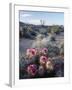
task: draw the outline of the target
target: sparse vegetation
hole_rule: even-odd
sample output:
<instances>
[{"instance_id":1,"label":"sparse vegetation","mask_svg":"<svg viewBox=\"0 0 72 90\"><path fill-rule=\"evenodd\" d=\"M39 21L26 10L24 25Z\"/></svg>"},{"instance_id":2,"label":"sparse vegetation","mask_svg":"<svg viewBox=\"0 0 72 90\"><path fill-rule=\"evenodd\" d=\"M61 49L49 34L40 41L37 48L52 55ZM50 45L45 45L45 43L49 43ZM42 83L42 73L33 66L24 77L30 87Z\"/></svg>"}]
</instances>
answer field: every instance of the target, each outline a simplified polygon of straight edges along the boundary
<instances>
[{"instance_id":1,"label":"sparse vegetation","mask_svg":"<svg viewBox=\"0 0 72 90\"><path fill-rule=\"evenodd\" d=\"M20 53L19 62L19 69L20 73L19 77L20 79L31 78L35 78L56 77L63 77L64 75L64 36L63 38L64 32L64 27L59 25L46 26L44 20L40 20L41 24L42 25L36 25L28 24L20 22L19 23L20 30L19 31L20 41L19 46L20 44L19 49L19 55Z\"/></svg>"},{"instance_id":2,"label":"sparse vegetation","mask_svg":"<svg viewBox=\"0 0 72 90\"><path fill-rule=\"evenodd\" d=\"M28 36L30 40L31 39L35 37L36 37L37 34L42 34L47 35L47 33L49 33L54 34L52 33L58 34L62 32L64 32L64 27L61 25L60 27L59 25L47 26L44 25L45 23L46 22L41 20L40 23L41 21L41 25L33 25L27 24L20 22L20 28L19 32L20 34L20 38L25 37L23 38L28 38Z\"/></svg>"}]
</instances>

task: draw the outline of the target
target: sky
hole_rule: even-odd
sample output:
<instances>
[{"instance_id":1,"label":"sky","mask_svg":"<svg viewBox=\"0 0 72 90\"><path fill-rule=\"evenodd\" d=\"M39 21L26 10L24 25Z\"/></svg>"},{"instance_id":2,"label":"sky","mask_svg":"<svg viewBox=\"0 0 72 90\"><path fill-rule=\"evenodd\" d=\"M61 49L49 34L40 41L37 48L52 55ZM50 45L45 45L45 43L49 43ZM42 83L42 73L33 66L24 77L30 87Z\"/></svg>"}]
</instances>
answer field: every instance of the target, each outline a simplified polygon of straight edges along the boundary
<instances>
[{"instance_id":1,"label":"sky","mask_svg":"<svg viewBox=\"0 0 72 90\"><path fill-rule=\"evenodd\" d=\"M62 12L47 12L41 11L43 12L39 11L19 11L19 21L30 24L40 25L40 23L41 25L40 20L43 20L45 23L45 25L64 25L64 13Z\"/></svg>"}]
</instances>

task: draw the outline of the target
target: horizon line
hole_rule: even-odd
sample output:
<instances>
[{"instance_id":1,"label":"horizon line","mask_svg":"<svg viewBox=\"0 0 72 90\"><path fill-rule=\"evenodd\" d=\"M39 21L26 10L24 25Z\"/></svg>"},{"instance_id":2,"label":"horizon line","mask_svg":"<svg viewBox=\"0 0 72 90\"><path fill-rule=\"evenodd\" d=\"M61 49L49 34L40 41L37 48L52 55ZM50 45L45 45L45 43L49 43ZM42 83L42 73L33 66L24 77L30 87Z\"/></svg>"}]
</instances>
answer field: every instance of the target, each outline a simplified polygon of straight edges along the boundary
<instances>
[{"instance_id":1,"label":"horizon line","mask_svg":"<svg viewBox=\"0 0 72 90\"><path fill-rule=\"evenodd\" d=\"M51 26L55 25L64 26L63 24L45 24L42 26L49 26L47 25ZM32 25L42 25L40 24L36 24L28 23L20 21L19 22Z\"/></svg>"}]
</instances>

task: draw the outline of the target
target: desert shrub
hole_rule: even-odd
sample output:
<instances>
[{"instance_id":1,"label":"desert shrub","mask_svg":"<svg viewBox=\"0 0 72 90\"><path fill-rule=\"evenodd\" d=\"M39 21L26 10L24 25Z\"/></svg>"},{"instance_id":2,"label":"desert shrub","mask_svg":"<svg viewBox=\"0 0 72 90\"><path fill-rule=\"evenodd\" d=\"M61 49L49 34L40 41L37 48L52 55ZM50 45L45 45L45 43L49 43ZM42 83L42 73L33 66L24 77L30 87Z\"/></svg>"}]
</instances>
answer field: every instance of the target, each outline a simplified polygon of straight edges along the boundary
<instances>
[{"instance_id":1,"label":"desert shrub","mask_svg":"<svg viewBox=\"0 0 72 90\"><path fill-rule=\"evenodd\" d=\"M19 32L20 39L21 38L23 38L34 39L36 35L36 32L33 30L32 30L31 26L27 26L26 28L24 25L24 28L23 26Z\"/></svg>"},{"instance_id":2,"label":"desert shrub","mask_svg":"<svg viewBox=\"0 0 72 90\"><path fill-rule=\"evenodd\" d=\"M35 36L31 35L31 33L30 32L26 32L26 35L25 33L24 38L33 39L35 39Z\"/></svg>"},{"instance_id":3,"label":"desert shrub","mask_svg":"<svg viewBox=\"0 0 72 90\"><path fill-rule=\"evenodd\" d=\"M29 32L32 34L30 35L36 36L36 32L34 31Z\"/></svg>"},{"instance_id":4,"label":"desert shrub","mask_svg":"<svg viewBox=\"0 0 72 90\"><path fill-rule=\"evenodd\" d=\"M53 36L52 35L50 41L56 41L55 37Z\"/></svg>"},{"instance_id":5,"label":"desert shrub","mask_svg":"<svg viewBox=\"0 0 72 90\"><path fill-rule=\"evenodd\" d=\"M64 48L64 43L62 43L61 46L61 48L65 49Z\"/></svg>"},{"instance_id":6,"label":"desert shrub","mask_svg":"<svg viewBox=\"0 0 72 90\"><path fill-rule=\"evenodd\" d=\"M31 34L28 32L23 36L26 38L31 38Z\"/></svg>"},{"instance_id":7,"label":"desert shrub","mask_svg":"<svg viewBox=\"0 0 72 90\"><path fill-rule=\"evenodd\" d=\"M48 47L48 55L49 57L53 57L59 55L60 50L59 49L58 47L54 46L48 45L47 49Z\"/></svg>"},{"instance_id":8,"label":"desert shrub","mask_svg":"<svg viewBox=\"0 0 72 90\"><path fill-rule=\"evenodd\" d=\"M22 38L24 35L23 31L20 31L19 33L19 37Z\"/></svg>"},{"instance_id":9,"label":"desert shrub","mask_svg":"<svg viewBox=\"0 0 72 90\"><path fill-rule=\"evenodd\" d=\"M65 43L61 44L60 51L60 55L64 56L64 44Z\"/></svg>"},{"instance_id":10,"label":"desert shrub","mask_svg":"<svg viewBox=\"0 0 72 90\"><path fill-rule=\"evenodd\" d=\"M64 26L62 24L59 28L60 32L64 32Z\"/></svg>"},{"instance_id":11,"label":"desert shrub","mask_svg":"<svg viewBox=\"0 0 72 90\"><path fill-rule=\"evenodd\" d=\"M53 59L54 67L55 76L58 77L63 77L64 75L64 60L62 58L58 57Z\"/></svg>"},{"instance_id":12,"label":"desert shrub","mask_svg":"<svg viewBox=\"0 0 72 90\"><path fill-rule=\"evenodd\" d=\"M39 30L39 33L42 34L47 33L47 30L45 28L41 27Z\"/></svg>"},{"instance_id":13,"label":"desert shrub","mask_svg":"<svg viewBox=\"0 0 72 90\"><path fill-rule=\"evenodd\" d=\"M59 34L60 33L59 26L57 25L53 25L51 28L51 33L54 33Z\"/></svg>"},{"instance_id":14,"label":"desert shrub","mask_svg":"<svg viewBox=\"0 0 72 90\"><path fill-rule=\"evenodd\" d=\"M52 27L48 26L47 31L49 33L51 33L51 28Z\"/></svg>"}]
</instances>

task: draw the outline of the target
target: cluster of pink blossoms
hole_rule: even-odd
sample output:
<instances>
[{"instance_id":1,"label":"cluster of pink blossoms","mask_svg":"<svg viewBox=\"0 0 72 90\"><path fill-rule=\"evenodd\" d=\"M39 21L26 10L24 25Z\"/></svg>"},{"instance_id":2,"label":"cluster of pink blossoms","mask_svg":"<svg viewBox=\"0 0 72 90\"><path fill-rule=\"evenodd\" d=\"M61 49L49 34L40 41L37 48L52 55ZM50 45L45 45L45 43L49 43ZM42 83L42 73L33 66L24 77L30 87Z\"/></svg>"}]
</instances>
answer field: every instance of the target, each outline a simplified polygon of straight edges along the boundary
<instances>
[{"instance_id":1,"label":"cluster of pink blossoms","mask_svg":"<svg viewBox=\"0 0 72 90\"><path fill-rule=\"evenodd\" d=\"M27 49L26 53L27 57L31 57L30 58L41 53L44 55L47 54L48 50L47 48L40 49L30 48L31 49Z\"/></svg>"},{"instance_id":2,"label":"cluster of pink blossoms","mask_svg":"<svg viewBox=\"0 0 72 90\"><path fill-rule=\"evenodd\" d=\"M37 54L39 57L39 64L40 66L45 68L50 69L50 66L52 70L53 68L52 63L50 61L47 55L48 53L48 49L46 48L39 49L31 48L29 49L27 49L26 54L27 58L32 59L32 57L36 56ZM27 71L29 75L35 76L37 72L37 68L36 64L31 64L27 67ZM42 69L42 68L41 67L41 69Z\"/></svg>"}]
</instances>

